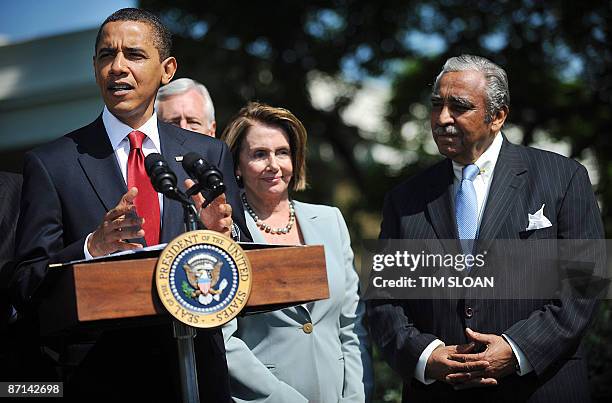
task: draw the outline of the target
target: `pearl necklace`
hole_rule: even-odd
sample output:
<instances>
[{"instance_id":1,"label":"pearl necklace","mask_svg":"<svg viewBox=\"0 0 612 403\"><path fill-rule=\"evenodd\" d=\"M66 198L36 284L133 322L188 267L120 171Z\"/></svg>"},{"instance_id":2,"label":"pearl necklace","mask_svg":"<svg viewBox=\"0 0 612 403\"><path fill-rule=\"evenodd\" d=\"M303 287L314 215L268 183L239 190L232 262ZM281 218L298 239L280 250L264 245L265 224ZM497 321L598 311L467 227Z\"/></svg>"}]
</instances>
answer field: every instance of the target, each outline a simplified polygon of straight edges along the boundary
<instances>
[{"instance_id":1,"label":"pearl necklace","mask_svg":"<svg viewBox=\"0 0 612 403\"><path fill-rule=\"evenodd\" d=\"M295 215L294 204L292 200L289 200L289 220L288 224L284 227L280 228L273 228L263 222L256 214L249 204L244 193L242 195L242 201L244 206L249 214L253 219L260 230L273 235L279 234L286 234L290 232L295 222Z\"/></svg>"}]
</instances>

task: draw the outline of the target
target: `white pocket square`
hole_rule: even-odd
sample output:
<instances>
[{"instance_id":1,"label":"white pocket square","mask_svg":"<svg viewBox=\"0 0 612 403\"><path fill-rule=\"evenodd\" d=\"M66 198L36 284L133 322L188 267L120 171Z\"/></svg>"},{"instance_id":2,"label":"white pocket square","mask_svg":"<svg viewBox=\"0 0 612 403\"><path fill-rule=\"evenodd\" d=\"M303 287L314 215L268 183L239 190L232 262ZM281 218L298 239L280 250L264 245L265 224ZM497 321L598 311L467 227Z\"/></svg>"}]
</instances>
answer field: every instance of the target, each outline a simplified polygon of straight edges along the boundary
<instances>
[{"instance_id":1,"label":"white pocket square","mask_svg":"<svg viewBox=\"0 0 612 403\"><path fill-rule=\"evenodd\" d=\"M528 218L529 224L525 231L541 229L547 228L553 226L549 219L545 216L543 211L545 206L544 203L539 210L533 214L528 214Z\"/></svg>"}]
</instances>

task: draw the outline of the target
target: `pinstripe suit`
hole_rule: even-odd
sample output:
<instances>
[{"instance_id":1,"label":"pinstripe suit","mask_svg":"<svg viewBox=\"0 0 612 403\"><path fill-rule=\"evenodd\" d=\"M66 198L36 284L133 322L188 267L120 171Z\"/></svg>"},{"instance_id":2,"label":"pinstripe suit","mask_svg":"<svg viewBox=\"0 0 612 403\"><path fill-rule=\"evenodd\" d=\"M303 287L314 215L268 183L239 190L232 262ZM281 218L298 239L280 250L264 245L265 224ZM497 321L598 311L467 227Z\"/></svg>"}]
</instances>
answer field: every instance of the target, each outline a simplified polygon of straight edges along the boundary
<instances>
[{"instance_id":1,"label":"pinstripe suit","mask_svg":"<svg viewBox=\"0 0 612 403\"><path fill-rule=\"evenodd\" d=\"M369 301L367 311L372 335L384 358L404 379L403 401L450 401L454 400L556 402L589 400L585 363L581 356L580 340L596 306L593 300L562 299L556 300L484 300L458 298L450 300ZM495 169L480 227L479 240L535 238L542 239L603 239L603 225L586 170L579 163L553 153L511 144L505 138ZM497 387L456 392L442 381L427 386L413 379L417 360L427 345L437 338L449 345L468 343L464 330L467 326L481 333L506 334L520 347L535 370L522 377L512 375L502 379ZM457 233L454 213L453 177L451 161L447 159L396 187L386 196L380 237L387 239L457 239ZM544 213L550 220L553 227L527 232L528 214L538 210L545 203Z\"/></svg>"}]
</instances>

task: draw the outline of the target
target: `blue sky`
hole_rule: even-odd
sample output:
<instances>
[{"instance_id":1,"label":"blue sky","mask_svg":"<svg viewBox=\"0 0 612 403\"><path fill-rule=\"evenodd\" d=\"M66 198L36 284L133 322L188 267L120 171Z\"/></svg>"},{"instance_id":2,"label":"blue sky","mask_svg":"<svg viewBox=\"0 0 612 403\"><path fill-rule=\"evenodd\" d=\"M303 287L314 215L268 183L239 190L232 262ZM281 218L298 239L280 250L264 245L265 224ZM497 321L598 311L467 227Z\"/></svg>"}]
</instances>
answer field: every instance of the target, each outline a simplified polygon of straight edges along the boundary
<instances>
[{"instance_id":1,"label":"blue sky","mask_svg":"<svg viewBox=\"0 0 612 403\"><path fill-rule=\"evenodd\" d=\"M134 6L137 2L134 0L106 0L102 1L72 0L49 0L45 1L35 0L0 0L0 43L15 42L67 32L96 27L111 13L120 8Z\"/></svg>"}]
</instances>

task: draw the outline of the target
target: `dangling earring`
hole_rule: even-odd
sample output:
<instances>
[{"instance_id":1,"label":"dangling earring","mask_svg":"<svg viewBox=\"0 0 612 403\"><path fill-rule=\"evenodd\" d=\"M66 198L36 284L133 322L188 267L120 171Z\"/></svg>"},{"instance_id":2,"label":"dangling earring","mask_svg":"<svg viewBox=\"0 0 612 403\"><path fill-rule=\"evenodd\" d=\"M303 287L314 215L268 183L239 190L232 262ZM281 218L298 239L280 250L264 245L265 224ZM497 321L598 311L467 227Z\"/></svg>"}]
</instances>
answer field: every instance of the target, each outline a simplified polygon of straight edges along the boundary
<instances>
[{"instance_id":1,"label":"dangling earring","mask_svg":"<svg viewBox=\"0 0 612 403\"><path fill-rule=\"evenodd\" d=\"M240 175L236 175L236 180L239 187L241 188L243 187L243 183L242 178Z\"/></svg>"}]
</instances>

